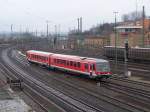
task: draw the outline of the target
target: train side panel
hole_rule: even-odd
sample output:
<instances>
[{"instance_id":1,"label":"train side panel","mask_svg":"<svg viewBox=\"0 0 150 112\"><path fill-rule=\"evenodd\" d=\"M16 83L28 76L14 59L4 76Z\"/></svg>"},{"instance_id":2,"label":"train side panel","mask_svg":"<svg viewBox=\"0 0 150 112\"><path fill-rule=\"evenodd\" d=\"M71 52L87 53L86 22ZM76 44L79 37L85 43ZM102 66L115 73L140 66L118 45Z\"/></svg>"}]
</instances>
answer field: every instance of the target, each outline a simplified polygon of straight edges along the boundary
<instances>
[{"instance_id":1,"label":"train side panel","mask_svg":"<svg viewBox=\"0 0 150 112\"><path fill-rule=\"evenodd\" d=\"M45 65L51 68L56 69L56 68L59 69L66 71L70 71L69 72L82 74L90 76L92 78L97 78L95 77L103 78L107 78L112 75L111 74L109 70L110 69L106 69L106 65L103 65L104 62L108 62L107 61L100 59L91 58L75 56L71 55L65 55L49 53L45 52L35 51L28 51L27 54L27 60L30 62L39 63L37 64ZM96 65L97 61L100 65L101 63L100 67ZM107 70L109 71L106 71Z\"/></svg>"}]
</instances>

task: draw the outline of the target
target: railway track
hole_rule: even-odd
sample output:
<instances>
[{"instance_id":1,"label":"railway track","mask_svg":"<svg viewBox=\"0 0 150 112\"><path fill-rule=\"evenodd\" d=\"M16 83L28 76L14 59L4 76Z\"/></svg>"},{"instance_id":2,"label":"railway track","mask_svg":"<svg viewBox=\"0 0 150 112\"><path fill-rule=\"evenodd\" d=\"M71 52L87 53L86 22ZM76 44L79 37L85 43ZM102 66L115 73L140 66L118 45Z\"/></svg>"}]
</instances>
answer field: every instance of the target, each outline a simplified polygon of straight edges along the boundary
<instances>
[{"instance_id":1,"label":"railway track","mask_svg":"<svg viewBox=\"0 0 150 112\"><path fill-rule=\"evenodd\" d=\"M38 91L33 90L29 85L23 82L23 86L26 91L23 92L30 98L37 104L38 104L43 111L48 112L49 112L49 108L48 110L44 105L45 104L41 104L41 102L36 99L39 99L39 97L41 101L42 100L44 99L44 102L46 102L50 104L52 104L56 106L58 105L56 105L54 104L45 97L37 92ZM9 77L10 80L17 80L21 78L20 76L14 74L16 74L16 72L15 72L11 69L7 68L9 67L4 65L5 64L0 63L0 68L1 68L3 72L2 72L5 77ZM58 111L56 112L66 112L64 111L60 111L57 109L56 108L54 109ZM32 90L32 93L29 93L31 92ZM33 96L34 93L34 98ZM60 107L56 107L58 108ZM30 89L30 92L29 91Z\"/></svg>"},{"instance_id":2,"label":"railway track","mask_svg":"<svg viewBox=\"0 0 150 112\"><path fill-rule=\"evenodd\" d=\"M144 69L150 70L150 66L147 64L140 63L132 62L128 62L128 66L130 67L134 67ZM124 61L119 61L118 59L118 64L123 65L124 65ZM115 64L115 60L109 60L111 63Z\"/></svg>"},{"instance_id":3,"label":"railway track","mask_svg":"<svg viewBox=\"0 0 150 112\"><path fill-rule=\"evenodd\" d=\"M148 78L150 77L149 73L150 75L150 66L146 64L135 63L129 62L128 61L127 67L128 71L131 71L132 75L135 76L147 79ZM114 73L123 74L124 74L125 70L125 65L123 61L118 61L117 70L115 70L115 67L113 65L115 64L114 60L112 60L110 61L112 70Z\"/></svg>"},{"instance_id":4,"label":"railway track","mask_svg":"<svg viewBox=\"0 0 150 112\"><path fill-rule=\"evenodd\" d=\"M148 91L149 94L150 90L150 84L142 82L130 80L128 79L123 78L125 79L114 77L112 78L111 79L112 82L110 83L117 84L121 84L119 85L124 86L136 89L140 90L145 91L146 95Z\"/></svg>"},{"instance_id":5,"label":"railway track","mask_svg":"<svg viewBox=\"0 0 150 112\"><path fill-rule=\"evenodd\" d=\"M55 102L54 99L52 100L56 103L59 103L59 105L65 105L63 106L64 110L75 112L79 111L80 112L80 111L85 112L102 112L104 111L99 108L96 108L86 103L81 101L78 99L73 98L64 94L63 93L48 86L47 86L43 83L36 79L32 77L27 73L26 73L11 62L7 55L7 52L3 52L5 53L1 53L3 54L3 58L5 58L5 62L9 68L10 69L14 71L17 76L22 78L23 79L25 84L29 84L28 85L30 88L32 84L32 89L33 87L35 91L36 90L38 89L38 92L44 92L49 99L55 98Z\"/></svg>"},{"instance_id":6,"label":"railway track","mask_svg":"<svg viewBox=\"0 0 150 112\"><path fill-rule=\"evenodd\" d=\"M94 92L93 93L90 93L87 91L87 87L86 90L85 90L85 87L82 87L80 86L80 88L77 87L74 87L74 85L77 85L77 84L71 85L72 82L69 83L67 83L69 86L73 87L73 88L78 89L79 91L83 91L84 90L86 92L86 95L87 93L89 94L96 97L96 98L99 98L100 100L103 100L99 98L97 95L96 95L95 94L93 95ZM62 82L62 80L58 80L58 78L57 78L56 77L54 78L54 76L53 76L53 80L55 80L61 82L61 83L65 83L66 84L66 82L63 81L63 82ZM135 107L138 108L138 107L135 106L135 105L127 104L135 108ZM101 94L101 96L106 97L108 98L108 96L106 96L107 95ZM117 99L111 98L111 99L113 99L117 101L120 102L120 101L118 101ZM143 110L140 111L148 111L143 109ZM110 97L109 97L109 100L110 100ZM122 102L121 102L122 103ZM116 105L117 106L117 105ZM139 109L140 110L140 109Z\"/></svg>"}]
</instances>

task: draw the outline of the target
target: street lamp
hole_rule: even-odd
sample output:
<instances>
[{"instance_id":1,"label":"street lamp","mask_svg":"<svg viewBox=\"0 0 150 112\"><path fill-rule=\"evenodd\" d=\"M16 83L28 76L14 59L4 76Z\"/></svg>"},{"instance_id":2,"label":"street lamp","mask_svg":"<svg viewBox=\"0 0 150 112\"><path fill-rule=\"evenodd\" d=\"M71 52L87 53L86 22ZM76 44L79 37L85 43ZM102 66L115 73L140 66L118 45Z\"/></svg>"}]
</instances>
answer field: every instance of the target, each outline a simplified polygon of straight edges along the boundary
<instances>
[{"instance_id":1,"label":"street lamp","mask_svg":"<svg viewBox=\"0 0 150 112\"><path fill-rule=\"evenodd\" d=\"M116 28L117 24L116 26L117 21L117 17L116 17L118 13L119 12L114 12L115 18L115 73L117 69L117 30Z\"/></svg>"}]
</instances>

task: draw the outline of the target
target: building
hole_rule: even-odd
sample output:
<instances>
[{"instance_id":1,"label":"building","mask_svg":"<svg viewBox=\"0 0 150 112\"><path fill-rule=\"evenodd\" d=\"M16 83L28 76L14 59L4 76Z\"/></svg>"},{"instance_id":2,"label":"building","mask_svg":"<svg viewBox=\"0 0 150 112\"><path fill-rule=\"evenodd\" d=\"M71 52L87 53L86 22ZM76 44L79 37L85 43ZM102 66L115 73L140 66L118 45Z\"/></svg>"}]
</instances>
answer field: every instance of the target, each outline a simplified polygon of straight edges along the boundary
<instances>
[{"instance_id":1,"label":"building","mask_svg":"<svg viewBox=\"0 0 150 112\"><path fill-rule=\"evenodd\" d=\"M150 45L150 19L145 19L144 22L144 31L143 28L143 21L141 20L134 22L136 21L127 22L123 22L118 26L116 27L117 33L117 46L124 46L125 41L128 41L129 42L129 46L132 47L138 47L143 46L144 43L144 47L149 47ZM113 32L110 36L110 44L111 46L115 46L115 35ZM143 30L144 32L144 37L143 34Z\"/></svg>"},{"instance_id":2,"label":"building","mask_svg":"<svg viewBox=\"0 0 150 112\"><path fill-rule=\"evenodd\" d=\"M91 47L98 48L96 47L101 48L104 46L110 45L109 44L109 38L108 37L100 36L89 36L85 38L84 41L84 45Z\"/></svg>"}]
</instances>

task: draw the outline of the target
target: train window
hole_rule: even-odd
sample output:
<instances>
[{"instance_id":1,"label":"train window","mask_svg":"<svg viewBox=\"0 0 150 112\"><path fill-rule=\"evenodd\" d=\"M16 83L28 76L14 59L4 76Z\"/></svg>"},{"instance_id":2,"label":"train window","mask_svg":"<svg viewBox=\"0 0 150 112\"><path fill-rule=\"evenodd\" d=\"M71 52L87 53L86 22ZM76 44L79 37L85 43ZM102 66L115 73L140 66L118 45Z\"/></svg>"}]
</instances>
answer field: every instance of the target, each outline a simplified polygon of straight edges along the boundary
<instances>
[{"instance_id":1,"label":"train window","mask_svg":"<svg viewBox=\"0 0 150 112\"><path fill-rule=\"evenodd\" d=\"M61 64L61 60L59 59L58 63L59 61L59 64Z\"/></svg>"},{"instance_id":2,"label":"train window","mask_svg":"<svg viewBox=\"0 0 150 112\"><path fill-rule=\"evenodd\" d=\"M54 63L56 63L56 59L54 59Z\"/></svg>"},{"instance_id":3,"label":"train window","mask_svg":"<svg viewBox=\"0 0 150 112\"><path fill-rule=\"evenodd\" d=\"M85 64L85 69L89 70L88 69L88 64Z\"/></svg>"},{"instance_id":4,"label":"train window","mask_svg":"<svg viewBox=\"0 0 150 112\"><path fill-rule=\"evenodd\" d=\"M77 67L77 63L75 61L74 63L74 67Z\"/></svg>"},{"instance_id":5,"label":"train window","mask_svg":"<svg viewBox=\"0 0 150 112\"><path fill-rule=\"evenodd\" d=\"M46 61L46 57L43 57L44 61Z\"/></svg>"},{"instance_id":6,"label":"train window","mask_svg":"<svg viewBox=\"0 0 150 112\"><path fill-rule=\"evenodd\" d=\"M58 63L59 65L61 61L59 60L61 59L58 59Z\"/></svg>"},{"instance_id":7,"label":"train window","mask_svg":"<svg viewBox=\"0 0 150 112\"><path fill-rule=\"evenodd\" d=\"M90 65L90 70L95 70L95 65L93 64Z\"/></svg>"},{"instance_id":8,"label":"train window","mask_svg":"<svg viewBox=\"0 0 150 112\"><path fill-rule=\"evenodd\" d=\"M73 66L73 62L71 60L70 62L70 66Z\"/></svg>"},{"instance_id":9,"label":"train window","mask_svg":"<svg viewBox=\"0 0 150 112\"><path fill-rule=\"evenodd\" d=\"M69 61L67 61L67 66L69 66Z\"/></svg>"},{"instance_id":10,"label":"train window","mask_svg":"<svg viewBox=\"0 0 150 112\"><path fill-rule=\"evenodd\" d=\"M58 64L58 59L56 59L56 63Z\"/></svg>"},{"instance_id":11,"label":"train window","mask_svg":"<svg viewBox=\"0 0 150 112\"><path fill-rule=\"evenodd\" d=\"M81 66L80 62L77 62L77 67L81 68L79 67Z\"/></svg>"},{"instance_id":12,"label":"train window","mask_svg":"<svg viewBox=\"0 0 150 112\"><path fill-rule=\"evenodd\" d=\"M66 64L66 60L63 60L64 64L65 66Z\"/></svg>"},{"instance_id":13,"label":"train window","mask_svg":"<svg viewBox=\"0 0 150 112\"><path fill-rule=\"evenodd\" d=\"M61 64L63 64L63 60L60 59Z\"/></svg>"},{"instance_id":14,"label":"train window","mask_svg":"<svg viewBox=\"0 0 150 112\"><path fill-rule=\"evenodd\" d=\"M63 60L61 60L61 64L63 64Z\"/></svg>"},{"instance_id":15,"label":"train window","mask_svg":"<svg viewBox=\"0 0 150 112\"><path fill-rule=\"evenodd\" d=\"M62 60L62 64L64 65L64 60Z\"/></svg>"},{"instance_id":16,"label":"train window","mask_svg":"<svg viewBox=\"0 0 150 112\"><path fill-rule=\"evenodd\" d=\"M91 71L93 67L91 66L93 65L90 65L90 69Z\"/></svg>"}]
</instances>

